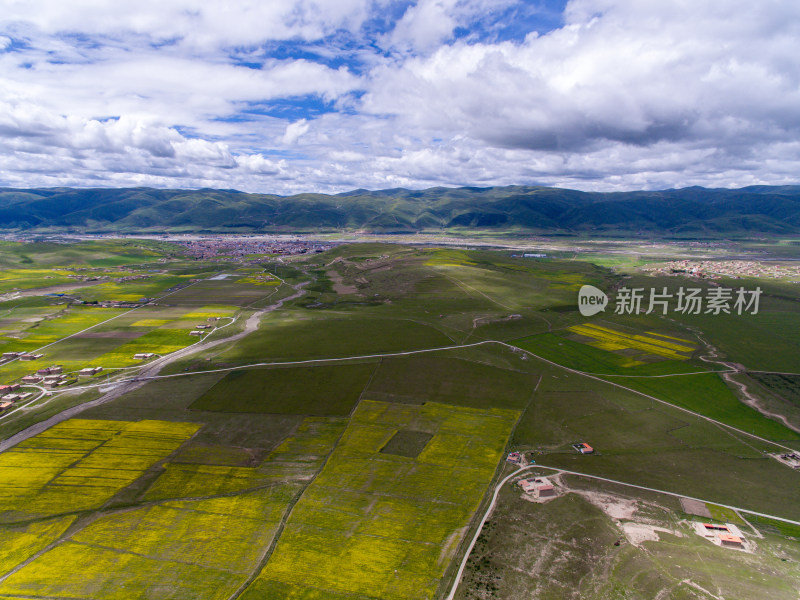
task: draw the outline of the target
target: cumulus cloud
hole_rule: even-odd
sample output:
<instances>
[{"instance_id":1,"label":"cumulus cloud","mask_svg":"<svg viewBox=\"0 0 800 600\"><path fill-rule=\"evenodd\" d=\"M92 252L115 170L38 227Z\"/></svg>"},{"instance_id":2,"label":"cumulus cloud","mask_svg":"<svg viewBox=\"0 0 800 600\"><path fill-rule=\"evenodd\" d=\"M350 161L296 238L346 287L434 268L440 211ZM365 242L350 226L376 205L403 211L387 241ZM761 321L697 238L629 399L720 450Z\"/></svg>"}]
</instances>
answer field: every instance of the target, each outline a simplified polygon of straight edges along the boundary
<instances>
[{"instance_id":1,"label":"cumulus cloud","mask_svg":"<svg viewBox=\"0 0 800 600\"><path fill-rule=\"evenodd\" d=\"M442 47L433 56L413 58L400 65L387 65L376 71L374 87L365 100L365 108L376 114L392 114L415 125L463 134L495 146L550 151L587 151L599 143L620 142L642 146L665 140L719 141L723 136L732 139L749 137L755 132L782 139L795 135L800 117L800 80L796 69L786 72L793 50L787 39L798 40L792 24L774 29L757 24L752 3L735 17L751 23L745 29L749 35L736 37L708 36L709 29L729 34L735 26L720 27L719 3L681 3L666 1L653 4L631 3L582 0L569 5L567 26L544 36L529 36L523 44L458 44Z\"/></svg>"},{"instance_id":2,"label":"cumulus cloud","mask_svg":"<svg viewBox=\"0 0 800 600\"><path fill-rule=\"evenodd\" d=\"M507 38L484 34L484 24L517 7L531 7L525 0L298 0L239 4L169 0L115 3L0 0L0 185L131 185L236 187L253 192L341 191L353 187L536 183L591 189L661 188L688 185L734 186L755 183L795 183L800 163L800 64L795 58L800 39L800 4L787 0L714 0L642 2L637 0L570 0L557 28Z\"/></svg>"},{"instance_id":3,"label":"cumulus cloud","mask_svg":"<svg viewBox=\"0 0 800 600\"><path fill-rule=\"evenodd\" d=\"M94 0L73 0L66 2L54 0L3 1L3 14L0 21L8 24L30 26L49 34L75 32L113 37L133 33L160 41L181 41L190 45L205 46L258 44L265 40L285 40L299 37L308 40L318 39L339 29L358 29L370 13L370 9L377 3L373 0L307 0L231 3L225 0L206 0L201 3L191 0L139 0L135 2L98 2Z\"/></svg>"},{"instance_id":4,"label":"cumulus cloud","mask_svg":"<svg viewBox=\"0 0 800 600\"><path fill-rule=\"evenodd\" d=\"M309 130L309 125L305 118L288 125L282 138L283 143L287 145L293 144Z\"/></svg>"}]
</instances>

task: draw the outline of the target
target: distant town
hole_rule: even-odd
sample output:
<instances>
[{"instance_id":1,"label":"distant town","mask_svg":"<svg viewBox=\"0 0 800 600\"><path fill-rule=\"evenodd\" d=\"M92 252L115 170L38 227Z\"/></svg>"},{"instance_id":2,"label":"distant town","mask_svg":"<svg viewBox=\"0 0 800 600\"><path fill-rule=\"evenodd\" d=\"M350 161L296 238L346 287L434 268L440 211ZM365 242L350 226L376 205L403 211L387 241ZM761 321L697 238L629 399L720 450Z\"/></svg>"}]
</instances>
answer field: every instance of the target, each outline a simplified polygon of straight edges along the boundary
<instances>
[{"instance_id":1,"label":"distant town","mask_svg":"<svg viewBox=\"0 0 800 600\"><path fill-rule=\"evenodd\" d=\"M770 264L761 262L737 260L727 261L701 261L679 260L651 266L642 267L642 270L654 275L693 277L704 279L735 278L762 278L789 279L796 283L800 283L800 265L794 265Z\"/></svg>"},{"instance_id":2,"label":"distant town","mask_svg":"<svg viewBox=\"0 0 800 600\"><path fill-rule=\"evenodd\" d=\"M213 236L213 237L184 240L172 240L187 249L189 255L199 260L221 260L240 259L255 255L291 255L313 253L320 253L331 248L337 244L316 242L295 238L286 240L278 238L248 237L231 237Z\"/></svg>"}]
</instances>

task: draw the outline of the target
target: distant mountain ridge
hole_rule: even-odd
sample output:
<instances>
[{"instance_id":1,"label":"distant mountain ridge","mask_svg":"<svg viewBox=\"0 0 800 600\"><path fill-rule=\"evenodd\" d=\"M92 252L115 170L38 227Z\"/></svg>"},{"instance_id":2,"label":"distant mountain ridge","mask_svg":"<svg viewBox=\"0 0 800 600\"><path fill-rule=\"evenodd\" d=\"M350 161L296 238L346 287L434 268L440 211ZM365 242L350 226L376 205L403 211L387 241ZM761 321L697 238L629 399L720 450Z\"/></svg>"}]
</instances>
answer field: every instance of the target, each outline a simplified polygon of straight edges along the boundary
<instances>
[{"instance_id":1,"label":"distant mountain ridge","mask_svg":"<svg viewBox=\"0 0 800 600\"><path fill-rule=\"evenodd\" d=\"M593 232L610 235L656 235L686 237L714 237L734 235L792 235L800 233L800 186L755 186L738 189L710 189L695 187L668 190L603 193L530 186L435 188L420 190L398 189L371 191L361 189L334 195L306 193L287 197L212 189L188 190L140 188L73 189L69 188L26 189L0 188L0 230L109 232L215 232L219 233L353 231L358 230L379 233L405 233L440 230L463 231L474 230L567 235Z\"/></svg>"}]
</instances>

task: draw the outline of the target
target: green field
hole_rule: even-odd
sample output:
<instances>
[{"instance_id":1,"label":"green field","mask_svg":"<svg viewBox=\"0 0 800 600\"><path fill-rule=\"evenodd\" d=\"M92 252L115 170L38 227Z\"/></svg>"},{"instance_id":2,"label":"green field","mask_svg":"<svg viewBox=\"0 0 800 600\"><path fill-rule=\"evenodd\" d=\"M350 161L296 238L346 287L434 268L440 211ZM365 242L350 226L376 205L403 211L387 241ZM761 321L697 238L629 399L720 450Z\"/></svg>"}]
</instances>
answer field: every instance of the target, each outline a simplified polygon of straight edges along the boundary
<instances>
[{"instance_id":1,"label":"green field","mask_svg":"<svg viewBox=\"0 0 800 600\"><path fill-rule=\"evenodd\" d=\"M522 416L511 441L515 448L534 451L537 463L647 486L793 519L800 519L800 508L794 500L797 488L796 473L764 454L776 447L746 437L678 410L598 381L553 369L545 373L537 395ZM577 442L588 442L596 451L595 455L580 456L570 445ZM662 381L666 379L647 379L646 381ZM762 423L774 423L762 418Z\"/></svg>"},{"instance_id":2,"label":"green field","mask_svg":"<svg viewBox=\"0 0 800 600\"><path fill-rule=\"evenodd\" d=\"M753 408L744 404L738 400L731 390L717 374L688 375L665 378L625 379L625 385L629 387L705 415L753 434L775 440L800 440L800 434L787 428L782 424L766 418Z\"/></svg>"},{"instance_id":3,"label":"green field","mask_svg":"<svg viewBox=\"0 0 800 600\"><path fill-rule=\"evenodd\" d=\"M249 336L237 344L235 348L221 355L219 360L242 363L367 355L452 345L453 341L444 334L430 326L410 320L392 319L363 319L352 318L276 318L267 320L268 327L259 336Z\"/></svg>"},{"instance_id":4,"label":"green field","mask_svg":"<svg viewBox=\"0 0 800 600\"><path fill-rule=\"evenodd\" d=\"M523 369L500 368L475 361L469 361L445 355L420 355L408 357L395 357L382 359L366 393L369 398L395 402L418 404L431 401L478 408L487 406L523 410L530 399L537 380L535 374Z\"/></svg>"},{"instance_id":5,"label":"green field","mask_svg":"<svg viewBox=\"0 0 800 600\"><path fill-rule=\"evenodd\" d=\"M299 367L281 369L234 371L228 374L189 407L192 409L205 411L312 415L348 416L377 367L374 363L361 364L343 364L335 366Z\"/></svg>"},{"instance_id":6,"label":"green field","mask_svg":"<svg viewBox=\"0 0 800 600\"><path fill-rule=\"evenodd\" d=\"M48 344L43 361L0 365L1 384L53 363L70 372L91 365L104 366L103 374L79 380L93 389L36 390L30 404L0 415L0 440L74 405L120 393L0 454L0 598L97 599L239 598L444 599L495 483L513 468L502 459L512 449L545 466L701 498L717 521L736 523L756 543L753 554L719 548L697 537L675 497L541 469L568 493L546 503L535 503L511 483L504 488L470 559L457 598L791 598L799 580L797 527L767 517L752 521L762 538L729 505L799 521L797 473L768 455L780 449L769 440L800 449L800 434L743 403L717 370L727 369L713 358L744 365L733 377L759 398L762 411L775 410L800 427L796 376L799 288L777 282L764 282L763 313L752 318L604 313L588 319L576 312L579 286L711 286L678 277L649 277L634 269L674 249L691 255L724 250L665 244L634 253L635 244L551 239L547 258L511 258L515 250L473 250L380 243L343 244L323 253L210 261L185 259L176 245L132 240L74 244L0 244L0 290L77 276L146 277L73 289L65 296L8 296L0 305L0 347L32 349ZM146 381L137 381L140 351L165 355L198 344ZM164 296L160 301L133 310L80 304L80 300ZM219 327L204 343L188 333L199 325ZM257 320L258 328L240 340L225 341ZM581 456L573 446L586 441L596 453ZM681 408L721 421L714 424ZM276 309L279 298L298 296Z\"/></svg>"},{"instance_id":7,"label":"green field","mask_svg":"<svg viewBox=\"0 0 800 600\"><path fill-rule=\"evenodd\" d=\"M684 360L662 360L646 363L622 354L612 352L573 340L560 333L546 333L514 340L510 343L516 346L528 350L541 357L566 367L593 374L630 375L656 375L711 370L710 366L703 363L688 362Z\"/></svg>"}]
</instances>

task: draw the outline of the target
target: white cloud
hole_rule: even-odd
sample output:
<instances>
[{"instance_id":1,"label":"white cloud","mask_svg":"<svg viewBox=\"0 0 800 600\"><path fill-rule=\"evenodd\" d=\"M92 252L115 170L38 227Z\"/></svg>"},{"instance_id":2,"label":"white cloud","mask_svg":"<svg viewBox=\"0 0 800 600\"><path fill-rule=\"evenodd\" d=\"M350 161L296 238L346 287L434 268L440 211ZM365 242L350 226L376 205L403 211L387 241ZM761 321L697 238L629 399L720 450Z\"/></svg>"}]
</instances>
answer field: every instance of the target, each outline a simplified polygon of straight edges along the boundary
<instances>
[{"instance_id":1,"label":"white cloud","mask_svg":"<svg viewBox=\"0 0 800 600\"><path fill-rule=\"evenodd\" d=\"M75 32L116 36L131 32L157 40L182 40L189 46L210 47L221 45L238 45L257 44L267 39L285 40L299 37L308 40L318 39L338 29L358 29L369 14L372 0L273 0L265 2L242 2L232 3L225 0L206 0L200 3L195 0L139 0L135 2L117 2L89 0L35 0L15 1L4 1L0 23L21 24L35 27L45 33Z\"/></svg>"},{"instance_id":2,"label":"white cloud","mask_svg":"<svg viewBox=\"0 0 800 600\"><path fill-rule=\"evenodd\" d=\"M364 33L390 11L391 0L306 0L242 3L143 0L135 3L0 0L0 185L108 185L213 186L285 193L371 187L481 184L542 183L592 189L797 182L800 167L800 61L800 4L789 0L714 0L642 2L637 0L572 0L567 5L562 28L516 41L495 42L474 24L524 0L420 0L407 7L388 31ZM307 44L297 55L272 50L300 42Z\"/></svg>"},{"instance_id":3,"label":"white cloud","mask_svg":"<svg viewBox=\"0 0 800 600\"><path fill-rule=\"evenodd\" d=\"M309 125L305 118L288 125L282 138L283 143L287 145L292 145L309 130Z\"/></svg>"},{"instance_id":4,"label":"white cloud","mask_svg":"<svg viewBox=\"0 0 800 600\"><path fill-rule=\"evenodd\" d=\"M458 0L421 0L418 4L410 6L393 30L390 37L393 46L409 47L417 50L428 51L438 46L450 37L457 24L452 11Z\"/></svg>"}]
</instances>

